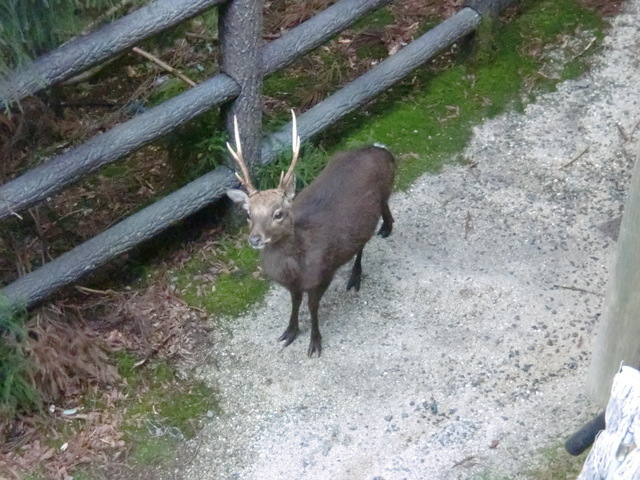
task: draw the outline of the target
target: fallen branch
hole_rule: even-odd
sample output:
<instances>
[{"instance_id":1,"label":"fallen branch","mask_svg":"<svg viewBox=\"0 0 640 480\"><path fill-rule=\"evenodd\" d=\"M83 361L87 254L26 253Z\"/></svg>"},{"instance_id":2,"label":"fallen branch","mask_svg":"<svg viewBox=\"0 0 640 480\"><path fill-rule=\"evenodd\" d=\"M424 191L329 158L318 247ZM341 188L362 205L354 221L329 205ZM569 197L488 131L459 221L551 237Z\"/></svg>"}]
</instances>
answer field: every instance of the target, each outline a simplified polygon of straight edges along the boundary
<instances>
[{"instance_id":1,"label":"fallen branch","mask_svg":"<svg viewBox=\"0 0 640 480\"><path fill-rule=\"evenodd\" d=\"M579 159L589 150L589 146L586 146L583 151L580 153L573 159L567 163L561 166L563 167L560 168L566 168L573 164L574 163Z\"/></svg>"},{"instance_id":2,"label":"fallen branch","mask_svg":"<svg viewBox=\"0 0 640 480\"><path fill-rule=\"evenodd\" d=\"M75 288L82 293L88 294L109 295L116 293L112 290L99 290L77 285Z\"/></svg>"},{"instance_id":3,"label":"fallen branch","mask_svg":"<svg viewBox=\"0 0 640 480\"><path fill-rule=\"evenodd\" d=\"M474 455L470 455L455 463L454 464L452 468L456 468L470 461L475 459L477 457Z\"/></svg>"},{"instance_id":4,"label":"fallen branch","mask_svg":"<svg viewBox=\"0 0 640 480\"><path fill-rule=\"evenodd\" d=\"M586 47L579 53L573 57L571 61L573 61L575 60L587 52L595 42L596 41L596 37L594 37Z\"/></svg>"},{"instance_id":5,"label":"fallen branch","mask_svg":"<svg viewBox=\"0 0 640 480\"><path fill-rule=\"evenodd\" d=\"M198 34L196 33L188 32L184 35L188 38L192 38L198 40L208 41L213 43L217 43L219 40L217 37Z\"/></svg>"},{"instance_id":6,"label":"fallen branch","mask_svg":"<svg viewBox=\"0 0 640 480\"><path fill-rule=\"evenodd\" d=\"M107 60L102 63L97 65L60 83L63 85L73 85L87 81L92 77L100 72L107 66L111 64L121 57L121 55L118 55Z\"/></svg>"},{"instance_id":7,"label":"fallen branch","mask_svg":"<svg viewBox=\"0 0 640 480\"><path fill-rule=\"evenodd\" d=\"M132 3L132 0L122 0L121 2L113 6L109 9L103 14L98 17L93 21L83 30L81 35L85 35L89 33L93 30L99 25L112 16L118 11L128 6Z\"/></svg>"},{"instance_id":8,"label":"fallen branch","mask_svg":"<svg viewBox=\"0 0 640 480\"><path fill-rule=\"evenodd\" d=\"M575 291L579 292L586 293L602 297L605 295L603 294L598 292L592 291L577 287L561 285L553 285L554 288L558 288Z\"/></svg>"},{"instance_id":9,"label":"fallen branch","mask_svg":"<svg viewBox=\"0 0 640 480\"><path fill-rule=\"evenodd\" d=\"M152 348L150 352L141 360L137 362L133 365L133 369L139 367L143 365L151 358L156 354L167 344L169 340L175 336L175 332L172 332L163 339L159 344Z\"/></svg>"},{"instance_id":10,"label":"fallen branch","mask_svg":"<svg viewBox=\"0 0 640 480\"><path fill-rule=\"evenodd\" d=\"M180 72L156 57L149 53L143 50L138 47L133 47L132 51L146 58L159 66L163 69L172 74L176 76L185 82L192 87L195 87L197 84L186 76Z\"/></svg>"},{"instance_id":11,"label":"fallen branch","mask_svg":"<svg viewBox=\"0 0 640 480\"><path fill-rule=\"evenodd\" d=\"M629 140L629 136L626 133L623 127L618 123L616 123L616 126L620 134L625 141L626 142L630 141Z\"/></svg>"}]
</instances>

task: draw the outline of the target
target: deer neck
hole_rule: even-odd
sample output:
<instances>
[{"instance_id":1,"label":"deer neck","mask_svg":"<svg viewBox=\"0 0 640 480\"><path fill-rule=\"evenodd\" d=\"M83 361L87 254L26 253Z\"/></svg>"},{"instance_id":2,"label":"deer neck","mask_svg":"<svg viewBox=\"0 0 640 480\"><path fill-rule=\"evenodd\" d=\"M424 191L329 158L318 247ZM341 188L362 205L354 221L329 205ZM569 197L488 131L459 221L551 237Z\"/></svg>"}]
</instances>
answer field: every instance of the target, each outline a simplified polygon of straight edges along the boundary
<instances>
[{"instance_id":1,"label":"deer neck","mask_svg":"<svg viewBox=\"0 0 640 480\"><path fill-rule=\"evenodd\" d=\"M283 238L276 243L267 245L261 252L261 264L264 274L269 278L289 288L298 284L304 260L304 254L302 250L301 244L296 235L292 233Z\"/></svg>"}]
</instances>

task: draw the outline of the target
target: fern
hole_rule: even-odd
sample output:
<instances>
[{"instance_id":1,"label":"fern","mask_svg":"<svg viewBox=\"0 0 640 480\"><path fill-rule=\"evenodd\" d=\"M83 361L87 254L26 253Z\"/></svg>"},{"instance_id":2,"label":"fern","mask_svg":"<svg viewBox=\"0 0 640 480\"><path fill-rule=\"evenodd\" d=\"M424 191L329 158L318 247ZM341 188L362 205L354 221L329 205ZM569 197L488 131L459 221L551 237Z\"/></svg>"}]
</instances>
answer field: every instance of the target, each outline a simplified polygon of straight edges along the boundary
<instances>
[{"instance_id":1,"label":"fern","mask_svg":"<svg viewBox=\"0 0 640 480\"><path fill-rule=\"evenodd\" d=\"M2 0L0 4L0 75L1 75L58 46L79 33L95 18L115 4L116 0ZM131 4L139 4L142 0L133 0Z\"/></svg>"},{"instance_id":2,"label":"fern","mask_svg":"<svg viewBox=\"0 0 640 480\"><path fill-rule=\"evenodd\" d=\"M26 313L15 310L0 300L0 432L9 424L18 411L26 411L38 408L41 403L39 394L33 383L34 367L26 355L24 350L27 334L24 324Z\"/></svg>"}]
</instances>

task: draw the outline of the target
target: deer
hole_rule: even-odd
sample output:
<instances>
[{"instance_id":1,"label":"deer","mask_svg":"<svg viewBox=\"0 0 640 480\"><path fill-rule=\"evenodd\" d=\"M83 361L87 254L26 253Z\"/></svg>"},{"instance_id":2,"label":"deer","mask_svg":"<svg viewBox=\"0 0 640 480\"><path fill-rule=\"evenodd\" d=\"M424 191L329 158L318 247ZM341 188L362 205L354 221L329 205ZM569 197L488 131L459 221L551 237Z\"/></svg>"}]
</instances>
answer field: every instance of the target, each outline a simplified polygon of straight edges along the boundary
<instances>
[{"instance_id":1,"label":"deer","mask_svg":"<svg viewBox=\"0 0 640 480\"><path fill-rule=\"evenodd\" d=\"M383 222L377 234L386 239L391 233L394 220L388 205L395 174L395 159L385 147L375 145L339 152L333 156L317 177L296 195L294 170L299 156L300 146L295 114L292 109L292 160L286 174L282 171L277 188L259 191L252 185L248 169L243 158L237 121L234 116L235 151L227 141L227 147L242 173L236 172L236 176L244 190L236 188L227 190L226 195L247 212L250 231L248 241L251 247L260 250L260 260L262 271L267 278L285 287L290 293L292 306L288 326L278 339L285 347L290 345L299 334L299 312L304 293L308 294L308 307L311 319L310 341L307 353L309 357L321 356L322 344L318 318L319 305L337 270L356 256L346 288L359 291L361 283L363 247L372 238L381 217Z\"/></svg>"}]
</instances>

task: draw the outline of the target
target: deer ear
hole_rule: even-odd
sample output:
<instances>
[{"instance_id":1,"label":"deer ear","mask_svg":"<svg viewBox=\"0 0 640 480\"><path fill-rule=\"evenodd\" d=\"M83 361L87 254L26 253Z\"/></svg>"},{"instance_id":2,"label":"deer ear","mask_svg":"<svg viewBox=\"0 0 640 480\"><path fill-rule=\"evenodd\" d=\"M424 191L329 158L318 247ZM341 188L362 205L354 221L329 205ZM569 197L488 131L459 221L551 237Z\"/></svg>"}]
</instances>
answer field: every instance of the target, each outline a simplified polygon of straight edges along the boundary
<instances>
[{"instance_id":1,"label":"deer ear","mask_svg":"<svg viewBox=\"0 0 640 480\"><path fill-rule=\"evenodd\" d=\"M289 181L284 187L284 196L287 201L291 202L293 199L295 195L295 188L296 182L295 175L292 175Z\"/></svg>"},{"instance_id":2,"label":"deer ear","mask_svg":"<svg viewBox=\"0 0 640 480\"><path fill-rule=\"evenodd\" d=\"M229 189L226 193L229 198L235 203L239 204L249 213L249 197L244 191L237 189Z\"/></svg>"}]
</instances>

